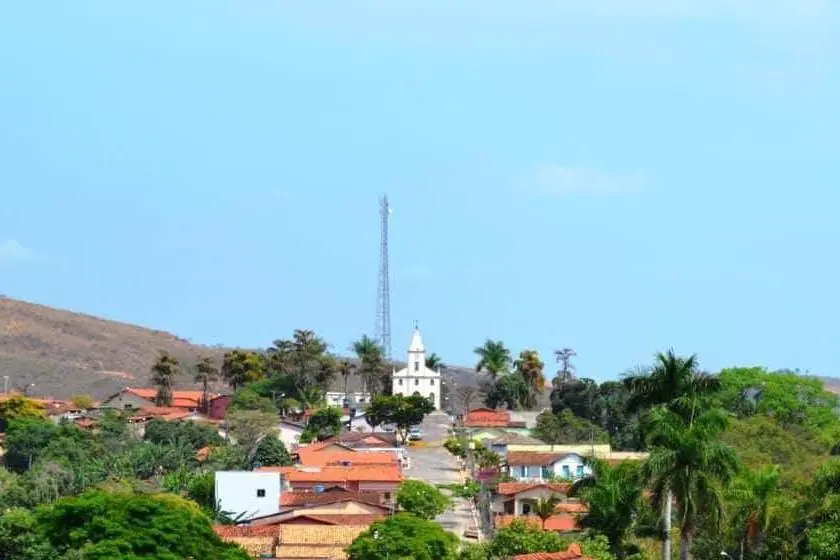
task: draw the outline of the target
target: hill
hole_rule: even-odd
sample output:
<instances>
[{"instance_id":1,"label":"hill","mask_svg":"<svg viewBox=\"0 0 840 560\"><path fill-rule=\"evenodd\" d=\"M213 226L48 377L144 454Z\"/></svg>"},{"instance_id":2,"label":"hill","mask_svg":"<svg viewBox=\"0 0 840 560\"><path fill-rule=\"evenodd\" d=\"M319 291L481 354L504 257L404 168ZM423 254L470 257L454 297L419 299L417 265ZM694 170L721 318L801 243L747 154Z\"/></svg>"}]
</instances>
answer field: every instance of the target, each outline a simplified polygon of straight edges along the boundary
<instances>
[{"instance_id":1,"label":"hill","mask_svg":"<svg viewBox=\"0 0 840 560\"><path fill-rule=\"evenodd\" d=\"M99 318L92 316L3 297L0 301L0 380L8 375L10 389L22 389L32 384L31 395L66 397L75 394L87 393L99 398L112 394L129 385L147 387L150 368L162 350L177 358L186 369L203 356L213 356L219 364L227 347L197 345L170 333ZM469 368L448 367L443 375L462 384L475 384L475 372ZM193 387L191 375L187 371L175 384L179 387ZM352 391L360 384L352 379L347 387Z\"/></svg>"}]
</instances>

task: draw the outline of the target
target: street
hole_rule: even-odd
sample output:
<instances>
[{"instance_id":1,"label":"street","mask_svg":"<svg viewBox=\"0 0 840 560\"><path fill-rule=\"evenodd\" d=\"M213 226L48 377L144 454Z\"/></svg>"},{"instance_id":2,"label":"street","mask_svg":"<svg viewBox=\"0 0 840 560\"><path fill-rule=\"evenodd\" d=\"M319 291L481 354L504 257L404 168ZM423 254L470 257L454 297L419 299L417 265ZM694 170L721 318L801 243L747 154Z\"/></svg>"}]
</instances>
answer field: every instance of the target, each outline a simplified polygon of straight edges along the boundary
<instances>
[{"instance_id":1,"label":"street","mask_svg":"<svg viewBox=\"0 0 840 560\"><path fill-rule=\"evenodd\" d=\"M446 414L438 412L427 416L421 426L423 439L419 446L409 448L409 455L411 459L411 468L408 472L409 477L433 484L449 484L463 482L458 462L442 445L448 434L451 424ZM464 531L476 529L476 521L473 507L470 501L459 498L453 498L453 507L435 519L440 525L464 540ZM443 491L449 495L448 490Z\"/></svg>"}]
</instances>

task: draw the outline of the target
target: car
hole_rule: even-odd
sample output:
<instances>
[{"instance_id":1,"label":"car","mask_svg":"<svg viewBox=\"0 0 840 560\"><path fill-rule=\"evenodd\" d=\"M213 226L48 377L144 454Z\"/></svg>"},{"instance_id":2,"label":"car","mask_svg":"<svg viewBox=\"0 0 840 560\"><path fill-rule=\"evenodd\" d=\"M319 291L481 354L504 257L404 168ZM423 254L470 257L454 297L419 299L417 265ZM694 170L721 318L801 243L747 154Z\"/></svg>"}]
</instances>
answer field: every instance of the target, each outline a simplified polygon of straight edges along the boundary
<instances>
[{"instance_id":1,"label":"car","mask_svg":"<svg viewBox=\"0 0 840 560\"><path fill-rule=\"evenodd\" d=\"M421 440L423 436L422 432L418 429L419 430L411 430L409 431L408 440L411 441L416 441Z\"/></svg>"}]
</instances>

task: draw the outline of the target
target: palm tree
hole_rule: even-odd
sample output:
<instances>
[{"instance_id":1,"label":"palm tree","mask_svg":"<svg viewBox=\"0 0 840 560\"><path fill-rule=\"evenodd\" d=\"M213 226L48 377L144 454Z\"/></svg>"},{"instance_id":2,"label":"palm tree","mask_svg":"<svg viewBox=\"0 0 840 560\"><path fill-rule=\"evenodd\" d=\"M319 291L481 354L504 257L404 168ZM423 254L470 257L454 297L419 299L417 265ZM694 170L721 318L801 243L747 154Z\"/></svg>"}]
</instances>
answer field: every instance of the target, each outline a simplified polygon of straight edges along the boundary
<instances>
[{"instance_id":1,"label":"palm tree","mask_svg":"<svg viewBox=\"0 0 840 560\"><path fill-rule=\"evenodd\" d=\"M202 389L202 395L201 408L204 413L209 413L209 408L210 404L208 396L210 383L218 381L219 377L219 370L214 363L211 357L205 356L198 361L195 367L196 372L194 378L194 382L201 383Z\"/></svg>"},{"instance_id":2,"label":"palm tree","mask_svg":"<svg viewBox=\"0 0 840 560\"><path fill-rule=\"evenodd\" d=\"M341 359L338 363L338 371L342 377L344 385L343 386L344 398L347 399L348 389L348 378L356 372L357 367L354 363L347 359Z\"/></svg>"},{"instance_id":3,"label":"palm tree","mask_svg":"<svg viewBox=\"0 0 840 560\"><path fill-rule=\"evenodd\" d=\"M638 466L625 462L613 467L602 461L595 459L586 459L592 470L592 474L575 482L570 492L570 496L579 496L587 506L588 512L580 521L581 526L604 534L609 541L611 550L618 558L625 557L624 542L642 503L642 482Z\"/></svg>"},{"instance_id":4,"label":"palm tree","mask_svg":"<svg viewBox=\"0 0 840 560\"><path fill-rule=\"evenodd\" d=\"M221 370L221 375L227 382L231 388L235 390L249 382L255 381L264 377L266 369L265 357L260 353L241 350L236 349L225 353Z\"/></svg>"},{"instance_id":5,"label":"palm tree","mask_svg":"<svg viewBox=\"0 0 840 560\"><path fill-rule=\"evenodd\" d=\"M541 528L545 531L545 522L555 514L557 506L561 501L557 496L551 495L550 497L543 499L539 499L533 506L533 511L541 520Z\"/></svg>"},{"instance_id":6,"label":"palm tree","mask_svg":"<svg viewBox=\"0 0 840 560\"><path fill-rule=\"evenodd\" d=\"M351 347L356 354L359 360L359 372L362 378L364 386L364 392L372 396L378 393L377 381L384 371L384 364L381 347L371 338L364 334L360 339L354 342Z\"/></svg>"},{"instance_id":7,"label":"palm tree","mask_svg":"<svg viewBox=\"0 0 840 560\"><path fill-rule=\"evenodd\" d=\"M443 369L446 367L439 355L432 353L426 357L425 361L425 365L427 368L432 370Z\"/></svg>"},{"instance_id":8,"label":"palm tree","mask_svg":"<svg viewBox=\"0 0 840 560\"><path fill-rule=\"evenodd\" d=\"M159 358L151 368L151 379L153 383L157 388L157 393L155 399L155 404L159 406L170 406L172 401L172 389L173 379L179 372L179 363L177 359L162 351Z\"/></svg>"},{"instance_id":9,"label":"palm tree","mask_svg":"<svg viewBox=\"0 0 840 560\"><path fill-rule=\"evenodd\" d=\"M483 346L476 347L474 351L480 358L476 366L476 372L486 371L494 379L499 375L509 371L512 361L511 354L502 341L494 341L487 339Z\"/></svg>"},{"instance_id":10,"label":"palm tree","mask_svg":"<svg viewBox=\"0 0 840 560\"><path fill-rule=\"evenodd\" d=\"M514 362L514 366L517 374L521 376L525 383L527 389L522 404L526 408L532 409L536 406L537 400L537 396L544 390L546 382L543 372L544 364L540 359L538 352L534 350L523 350L520 354L519 359Z\"/></svg>"},{"instance_id":11,"label":"palm tree","mask_svg":"<svg viewBox=\"0 0 840 560\"><path fill-rule=\"evenodd\" d=\"M719 435L726 428L727 420L722 411L715 409L707 409L693 415L690 422L686 423L681 415L664 407L659 407L651 411L649 418L652 428L650 434L652 449L650 456L642 465L642 474L652 492L652 502L662 506L673 497L676 502L680 524L680 560L690 560L692 547L697 528L698 517L702 514L718 524L723 516L723 489L733 478L739 467L738 457L732 448L719 441Z\"/></svg>"},{"instance_id":12,"label":"palm tree","mask_svg":"<svg viewBox=\"0 0 840 560\"><path fill-rule=\"evenodd\" d=\"M740 544L740 558L743 560L745 545L753 549L761 545L763 538L776 515L779 504L777 491L780 477L780 472L777 466L768 466L758 470L745 472L735 482L729 492L730 498L737 504L736 509L744 524Z\"/></svg>"}]
</instances>

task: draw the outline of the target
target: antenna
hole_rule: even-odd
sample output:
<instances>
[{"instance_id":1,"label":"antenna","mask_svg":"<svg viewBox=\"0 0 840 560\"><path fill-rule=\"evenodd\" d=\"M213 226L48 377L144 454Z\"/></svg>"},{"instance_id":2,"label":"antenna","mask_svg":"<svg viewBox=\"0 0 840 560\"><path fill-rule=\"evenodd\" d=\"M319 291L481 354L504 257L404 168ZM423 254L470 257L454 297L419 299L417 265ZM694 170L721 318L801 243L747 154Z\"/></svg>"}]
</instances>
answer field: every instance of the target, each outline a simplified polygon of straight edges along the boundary
<instances>
[{"instance_id":1,"label":"antenna","mask_svg":"<svg viewBox=\"0 0 840 560\"><path fill-rule=\"evenodd\" d=\"M392 355L391 340L390 293L388 242L388 221L392 210L389 205L387 195L382 195L379 200L381 228L380 258L379 271L376 315L375 338L381 349L385 359L390 361Z\"/></svg>"}]
</instances>

